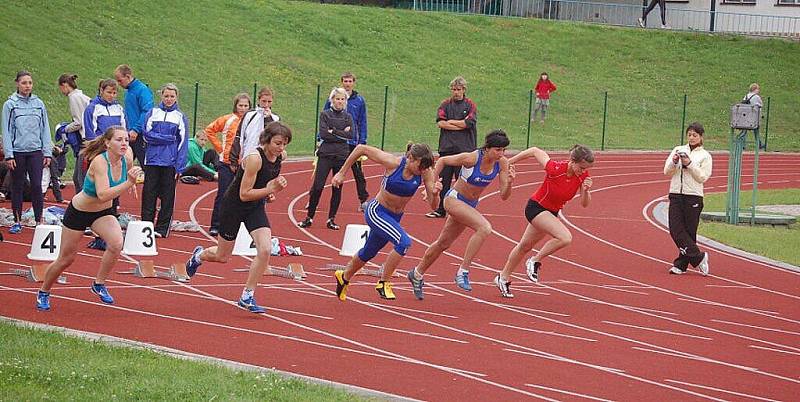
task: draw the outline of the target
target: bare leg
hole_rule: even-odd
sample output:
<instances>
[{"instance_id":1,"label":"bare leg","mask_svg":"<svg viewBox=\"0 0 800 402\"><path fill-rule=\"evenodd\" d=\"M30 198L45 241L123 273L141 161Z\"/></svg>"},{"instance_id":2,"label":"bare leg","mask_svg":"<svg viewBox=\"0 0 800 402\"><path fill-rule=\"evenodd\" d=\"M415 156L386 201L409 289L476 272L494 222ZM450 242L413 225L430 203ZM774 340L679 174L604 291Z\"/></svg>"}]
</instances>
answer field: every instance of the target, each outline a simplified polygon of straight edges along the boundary
<instances>
[{"instance_id":1,"label":"bare leg","mask_svg":"<svg viewBox=\"0 0 800 402\"><path fill-rule=\"evenodd\" d=\"M458 222L464 226L468 226L475 231L469 240L465 251L461 265L462 268L467 269L471 266L472 261L485 240L492 233L492 225L474 208L461 201L450 198L444 202L449 216Z\"/></svg>"},{"instance_id":2,"label":"bare leg","mask_svg":"<svg viewBox=\"0 0 800 402\"><path fill-rule=\"evenodd\" d=\"M423 275L445 250L449 248L466 226L458 222L448 215L444 226L437 240L429 246L420 262L416 268L418 274Z\"/></svg>"},{"instance_id":3,"label":"bare leg","mask_svg":"<svg viewBox=\"0 0 800 402\"><path fill-rule=\"evenodd\" d=\"M83 231L76 231L63 227L62 230L59 254L58 258L48 265L46 273L40 290L44 292L49 292L52 286L63 271L73 263L75 258L80 240L83 235Z\"/></svg>"},{"instance_id":4,"label":"bare leg","mask_svg":"<svg viewBox=\"0 0 800 402\"><path fill-rule=\"evenodd\" d=\"M383 265L383 272L381 278L382 281L390 281L395 270L399 264L403 257L397 251L393 249L389 254L386 260Z\"/></svg>"},{"instance_id":5,"label":"bare leg","mask_svg":"<svg viewBox=\"0 0 800 402\"><path fill-rule=\"evenodd\" d=\"M107 215L95 220L91 227L94 232L106 242L106 249L101 260L101 264L96 277L95 283L100 284L104 283L110 271L118 259L123 247L123 240L121 228L116 218L111 215Z\"/></svg>"},{"instance_id":6,"label":"bare leg","mask_svg":"<svg viewBox=\"0 0 800 402\"><path fill-rule=\"evenodd\" d=\"M259 279L263 276L264 272L268 268L271 249L271 229L266 227L255 229L250 233L256 244L257 254L251 264L245 288L249 290L254 290L258 284Z\"/></svg>"},{"instance_id":7,"label":"bare leg","mask_svg":"<svg viewBox=\"0 0 800 402\"><path fill-rule=\"evenodd\" d=\"M351 258L345 271L343 275L343 278L348 281L367 263L358 257L358 253Z\"/></svg>"},{"instance_id":8,"label":"bare leg","mask_svg":"<svg viewBox=\"0 0 800 402\"><path fill-rule=\"evenodd\" d=\"M529 223L522 237L517 245L512 250L500 274L501 279L504 281L508 281L515 267L519 265L525 254L533 248L545 235L543 231L536 229L533 225Z\"/></svg>"},{"instance_id":9,"label":"bare leg","mask_svg":"<svg viewBox=\"0 0 800 402\"><path fill-rule=\"evenodd\" d=\"M227 263L231 256L234 244L234 241L228 241L220 237L218 241L218 245L207 248L202 251L199 257L201 261L205 262L206 261L210 262Z\"/></svg>"},{"instance_id":10,"label":"bare leg","mask_svg":"<svg viewBox=\"0 0 800 402\"><path fill-rule=\"evenodd\" d=\"M542 212L534 219L532 223L536 228L553 237L548 240L534 257L534 261L540 261L544 258L552 254L556 251L569 245L572 241L572 235L560 220L548 212Z\"/></svg>"}]
</instances>

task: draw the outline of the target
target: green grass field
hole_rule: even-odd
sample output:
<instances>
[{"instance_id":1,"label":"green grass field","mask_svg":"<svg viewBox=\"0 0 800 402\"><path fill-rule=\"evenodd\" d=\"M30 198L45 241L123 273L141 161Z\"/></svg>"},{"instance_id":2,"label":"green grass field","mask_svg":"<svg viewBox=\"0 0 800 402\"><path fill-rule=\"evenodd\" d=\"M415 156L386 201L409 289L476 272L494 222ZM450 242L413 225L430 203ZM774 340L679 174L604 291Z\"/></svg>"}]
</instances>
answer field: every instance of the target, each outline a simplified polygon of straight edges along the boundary
<instances>
[{"instance_id":1,"label":"green grass field","mask_svg":"<svg viewBox=\"0 0 800 402\"><path fill-rule=\"evenodd\" d=\"M800 224L791 225L787 228L779 227L739 225L733 226L724 223L708 222L702 222L698 230L698 234L721 242L739 249L789 263L796 266L800 266L800 250L796 245L800 244ZM758 191L757 205L795 205L800 204L800 189L788 189L786 190L762 190ZM723 192L716 194L707 194L704 198L704 211L725 211L726 196ZM752 202L750 192L743 192L740 197L740 208L748 208Z\"/></svg>"},{"instance_id":2,"label":"green grass field","mask_svg":"<svg viewBox=\"0 0 800 402\"><path fill-rule=\"evenodd\" d=\"M399 151L409 139L436 144L435 111L440 101L449 96L448 83L455 75L464 75L469 82L468 95L478 103L480 135L496 127L510 132L513 149L525 148L527 134L529 91L540 73L547 70L559 88L553 97L549 122L533 126L532 143L551 149L563 149L578 141L599 148L602 132L604 92L608 91L607 147L614 149L668 149L680 140L684 93L688 95L686 123L697 119L706 125L706 144L710 150L727 149L729 106L744 95L750 82L761 82L764 96L772 96L769 145L772 150L800 150L800 115L792 111L800 88L795 62L800 59L800 44L782 40L620 28L567 22L458 15L292 1L213 1L173 2L155 7L147 1L69 2L58 0L29 3L0 12L0 55L0 93L12 93L14 72L25 67L34 73L35 90L48 104L52 124L68 118L66 98L59 93L54 82L62 72L76 72L83 91L92 95L98 79L110 76L116 64L132 64L136 75L154 87L175 81L181 90L180 104L193 119L194 83L199 82L197 127L230 110L230 98L239 91L253 92L253 83L271 85L276 91L275 109L295 130L295 140L289 151L295 155L312 153L318 83L325 98L343 70L351 70L359 76L357 89L366 97L369 109L370 144L380 145L383 122L384 86L388 86L385 148Z\"/></svg>"},{"instance_id":3,"label":"green grass field","mask_svg":"<svg viewBox=\"0 0 800 402\"><path fill-rule=\"evenodd\" d=\"M235 370L215 364L186 360L143 349L111 346L103 342L85 340L59 333L23 327L0 320L0 338L3 344L0 353L0 401L47 400L141 400L145 401L166 400L208 401L213 400L308 401L341 401L366 400L361 397L335 389L283 377L273 373Z\"/></svg>"}]
</instances>

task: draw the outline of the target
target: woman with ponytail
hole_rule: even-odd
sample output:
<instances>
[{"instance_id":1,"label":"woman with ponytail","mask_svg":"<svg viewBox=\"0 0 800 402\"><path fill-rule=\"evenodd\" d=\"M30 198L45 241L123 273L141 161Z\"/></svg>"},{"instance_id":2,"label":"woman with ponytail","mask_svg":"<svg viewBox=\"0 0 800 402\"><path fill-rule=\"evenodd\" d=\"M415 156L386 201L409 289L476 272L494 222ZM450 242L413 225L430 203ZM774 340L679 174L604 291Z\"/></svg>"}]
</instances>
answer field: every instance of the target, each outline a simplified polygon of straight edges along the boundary
<instances>
[{"instance_id":1,"label":"woman with ponytail","mask_svg":"<svg viewBox=\"0 0 800 402\"><path fill-rule=\"evenodd\" d=\"M525 209L525 219L529 222L521 239L511 252L502 271L493 280L504 298L512 298L510 276L527 252L531 251L536 244L547 236L550 237L535 255L526 261L526 272L529 279L536 284L539 280L539 272L544 258L569 245L573 239L571 233L558 218L558 213L569 200L579 191L581 204L584 208L589 206L591 200L590 189L593 184L588 169L592 167L594 160L593 152L586 146L577 144L570 149L570 156L568 160L556 161L550 158L546 152L536 147L531 147L509 159L509 164L532 156L545 168L545 177L539 188L530 198Z\"/></svg>"},{"instance_id":2,"label":"woman with ponytail","mask_svg":"<svg viewBox=\"0 0 800 402\"><path fill-rule=\"evenodd\" d=\"M344 181L346 173L351 170L351 167L362 155L386 168L380 191L374 200L367 201L364 214L366 222L370 228L365 245L350 261L345 270L337 270L334 275L337 282L336 293L340 300L345 301L348 285L353 276L389 242L393 244L394 248L383 264L382 275L376 286L376 290L381 298L392 300L396 298L389 281L399 263L411 245L411 239L399 224L406 206L422 183L425 188L425 193L431 208L436 208L439 203L439 193L442 187L431 168L433 164L433 153L426 144L409 144L406 155L398 157L371 146L360 144L354 148L332 179L332 186L339 189Z\"/></svg>"},{"instance_id":3,"label":"woman with ponytail","mask_svg":"<svg viewBox=\"0 0 800 402\"><path fill-rule=\"evenodd\" d=\"M129 147L127 130L120 126L112 126L105 131L103 135L89 142L82 152L82 156L88 161L89 167L83 185L83 190L73 197L64 215L59 257L49 265L42 285L37 295L37 309L45 311L50 309L49 297L51 288L62 272L74 262L85 227L89 227L105 241L106 246L97 275L90 289L104 303L113 304L114 300L108 292L104 283L123 247L123 237L121 228L114 214L113 200L134 186L137 178L143 170L133 165L133 157Z\"/></svg>"}]
</instances>

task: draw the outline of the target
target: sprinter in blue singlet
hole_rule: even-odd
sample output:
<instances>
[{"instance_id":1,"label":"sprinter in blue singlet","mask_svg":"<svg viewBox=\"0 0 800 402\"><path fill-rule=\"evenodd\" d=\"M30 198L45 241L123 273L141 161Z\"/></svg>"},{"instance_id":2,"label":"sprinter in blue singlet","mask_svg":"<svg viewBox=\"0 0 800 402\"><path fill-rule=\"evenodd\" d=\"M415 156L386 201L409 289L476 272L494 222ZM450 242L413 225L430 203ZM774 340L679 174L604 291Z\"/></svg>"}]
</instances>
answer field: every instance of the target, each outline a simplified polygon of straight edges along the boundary
<instances>
[{"instance_id":1,"label":"sprinter in blue singlet","mask_svg":"<svg viewBox=\"0 0 800 402\"><path fill-rule=\"evenodd\" d=\"M37 308L44 311L50 309L49 297L51 287L63 271L72 264L75 259L84 230L89 227L105 241L106 249L101 260L100 267L91 289L104 303L113 304L114 300L103 283L120 255L123 245L122 231L114 213L113 200L134 186L137 178L142 172L141 168L133 166L133 157L129 146L127 130L119 125L107 128L104 134L89 142L82 152L84 158L89 164L82 191L73 197L64 215L59 257L49 265L42 285L37 295Z\"/></svg>"},{"instance_id":2,"label":"sprinter in blue singlet","mask_svg":"<svg viewBox=\"0 0 800 402\"><path fill-rule=\"evenodd\" d=\"M412 285L415 296L419 301L423 299L424 274L442 253L452 245L467 226L475 231L468 241L462 263L455 277L455 281L458 286L467 291L472 289L468 277L470 264L486 238L492 231L491 223L476 210L480 195L497 176L500 181L500 198L505 201L510 196L512 183L515 173L504 154L506 148L510 142L505 132L501 130L494 130L486 135L484 146L478 150L439 158L435 166L436 176L446 166L461 166L459 178L453 187L445 194L444 207L447 213L447 218L438 239L428 248L418 266L408 272L408 278Z\"/></svg>"},{"instance_id":3,"label":"sprinter in blue singlet","mask_svg":"<svg viewBox=\"0 0 800 402\"><path fill-rule=\"evenodd\" d=\"M411 239L399 224L406 206L421 184L424 184L427 199L433 209L439 204L439 193L441 186L431 168L433 164L433 154L426 144L410 144L404 156L398 157L371 146L359 145L351 152L344 164L332 180L332 184L338 187L343 184L346 172L350 170L353 163L363 156L381 165L386 169L381 188L375 199L368 201L365 210L365 218L370 230L365 246L353 257L345 270L338 270L334 273L337 282L336 293L340 300L345 301L348 284L352 277L390 241L395 247L384 262L382 276L376 286L376 290L381 298L392 300L396 298L389 280L400 261L411 245Z\"/></svg>"}]
</instances>

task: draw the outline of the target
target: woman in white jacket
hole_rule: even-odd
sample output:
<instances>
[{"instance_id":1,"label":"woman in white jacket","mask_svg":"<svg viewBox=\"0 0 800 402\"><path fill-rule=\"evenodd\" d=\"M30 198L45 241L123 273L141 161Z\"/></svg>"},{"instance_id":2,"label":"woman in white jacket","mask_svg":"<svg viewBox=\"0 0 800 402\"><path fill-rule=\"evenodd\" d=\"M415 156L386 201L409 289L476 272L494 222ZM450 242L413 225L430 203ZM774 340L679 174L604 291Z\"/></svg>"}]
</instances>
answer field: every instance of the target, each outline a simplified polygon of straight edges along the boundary
<instances>
[{"instance_id":1,"label":"woman in white jacket","mask_svg":"<svg viewBox=\"0 0 800 402\"><path fill-rule=\"evenodd\" d=\"M83 126L83 122L84 112L90 102L90 98L79 89L76 81L78 77L76 74L66 73L60 76L58 80L59 89L63 95L67 96L69 103L69 108L72 119L66 129L66 133L74 133L79 133L82 149L85 138L85 130ZM75 188L75 195L81 191L85 175L81 167L83 158L80 154L76 154L76 160L73 175L73 181Z\"/></svg>"},{"instance_id":2,"label":"woman in white jacket","mask_svg":"<svg viewBox=\"0 0 800 402\"><path fill-rule=\"evenodd\" d=\"M703 147L704 128L701 123L694 122L688 126L686 132L688 139L688 144L675 147L665 161L664 175L671 176L669 194L669 229L671 237L678 248L679 253L668 273L673 274L682 274L686 272L689 264L697 268L704 275L708 275L709 270L708 253L700 251L696 243L696 235L701 213L703 208L704 184L712 174L712 157Z\"/></svg>"}]
</instances>

